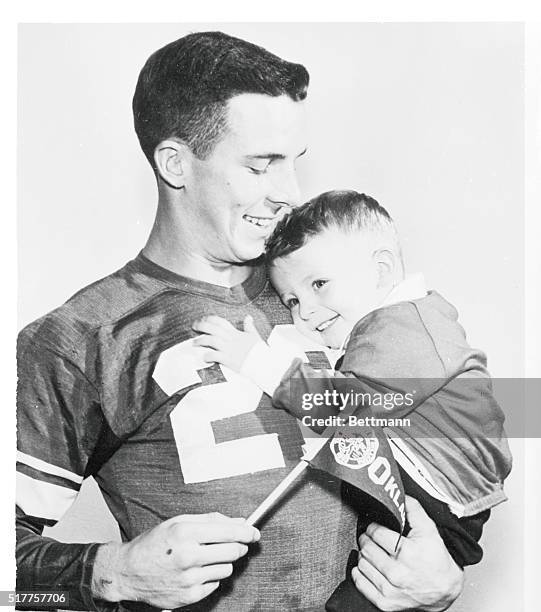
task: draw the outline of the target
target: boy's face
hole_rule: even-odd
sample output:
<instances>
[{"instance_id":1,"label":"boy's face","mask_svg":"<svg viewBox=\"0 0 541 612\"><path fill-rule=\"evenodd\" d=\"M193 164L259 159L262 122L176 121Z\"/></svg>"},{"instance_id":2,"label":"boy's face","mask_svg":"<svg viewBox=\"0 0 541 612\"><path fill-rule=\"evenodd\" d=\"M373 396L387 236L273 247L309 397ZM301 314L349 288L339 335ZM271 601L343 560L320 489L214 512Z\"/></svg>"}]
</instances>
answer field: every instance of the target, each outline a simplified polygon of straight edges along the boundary
<instances>
[{"instance_id":1,"label":"boy's face","mask_svg":"<svg viewBox=\"0 0 541 612\"><path fill-rule=\"evenodd\" d=\"M331 348L340 348L357 321L380 304L383 297L379 282L379 270L371 247L372 241L356 232L348 233L335 229L328 229L311 239L300 249L284 257L273 261L270 271L272 282L285 305L289 307L295 324L301 332Z\"/></svg>"}]
</instances>

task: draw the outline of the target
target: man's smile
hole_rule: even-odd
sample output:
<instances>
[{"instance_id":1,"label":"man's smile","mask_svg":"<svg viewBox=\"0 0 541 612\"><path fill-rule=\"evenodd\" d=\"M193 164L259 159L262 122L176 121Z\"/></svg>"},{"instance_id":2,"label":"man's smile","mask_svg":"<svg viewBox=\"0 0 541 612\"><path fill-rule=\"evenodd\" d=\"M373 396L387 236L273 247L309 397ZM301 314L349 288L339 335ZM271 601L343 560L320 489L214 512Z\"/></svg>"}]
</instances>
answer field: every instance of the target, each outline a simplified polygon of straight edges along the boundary
<instances>
[{"instance_id":1,"label":"man's smile","mask_svg":"<svg viewBox=\"0 0 541 612\"><path fill-rule=\"evenodd\" d=\"M243 219L250 223L259 227L268 228L274 220L274 218L264 217L250 216L252 215L244 214Z\"/></svg>"}]
</instances>

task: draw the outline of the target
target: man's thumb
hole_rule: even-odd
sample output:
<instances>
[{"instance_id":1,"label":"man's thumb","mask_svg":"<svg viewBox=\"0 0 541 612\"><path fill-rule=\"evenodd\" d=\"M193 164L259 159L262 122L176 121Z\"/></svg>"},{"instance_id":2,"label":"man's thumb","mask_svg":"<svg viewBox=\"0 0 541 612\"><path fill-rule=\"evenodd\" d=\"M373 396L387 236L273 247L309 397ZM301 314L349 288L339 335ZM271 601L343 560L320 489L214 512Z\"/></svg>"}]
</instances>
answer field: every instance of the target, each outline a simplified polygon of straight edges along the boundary
<instances>
[{"instance_id":1,"label":"man's thumb","mask_svg":"<svg viewBox=\"0 0 541 612\"><path fill-rule=\"evenodd\" d=\"M406 495L405 499L406 517L411 528L410 535L419 535L427 533L432 534L434 531L438 532L435 524L418 501L413 497Z\"/></svg>"}]
</instances>

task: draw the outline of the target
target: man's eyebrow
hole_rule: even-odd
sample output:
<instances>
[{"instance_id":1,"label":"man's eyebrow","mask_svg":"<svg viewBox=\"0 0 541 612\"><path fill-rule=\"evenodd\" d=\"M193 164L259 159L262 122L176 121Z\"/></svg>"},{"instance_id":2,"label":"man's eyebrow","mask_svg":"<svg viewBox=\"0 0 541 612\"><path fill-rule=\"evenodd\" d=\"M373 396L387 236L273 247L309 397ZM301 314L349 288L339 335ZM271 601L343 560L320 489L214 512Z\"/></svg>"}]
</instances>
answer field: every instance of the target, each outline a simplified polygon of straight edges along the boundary
<instances>
[{"instance_id":1,"label":"man's eyebrow","mask_svg":"<svg viewBox=\"0 0 541 612\"><path fill-rule=\"evenodd\" d=\"M272 161L277 160L282 160L286 158L286 156L282 154L272 153L267 153L263 154L255 154L246 156L247 159L263 159ZM307 147L295 157L298 158L302 156L307 152Z\"/></svg>"},{"instance_id":2,"label":"man's eyebrow","mask_svg":"<svg viewBox=\"0 0 541 612\"><path fill-rule=\"evenodd\" d=\"M282 154L270 153L264 153L266 154L261 154L247 155L246 158L249 159L263 159L272 161L285 159L286 156Z\"/></svg>"}]
</instances>

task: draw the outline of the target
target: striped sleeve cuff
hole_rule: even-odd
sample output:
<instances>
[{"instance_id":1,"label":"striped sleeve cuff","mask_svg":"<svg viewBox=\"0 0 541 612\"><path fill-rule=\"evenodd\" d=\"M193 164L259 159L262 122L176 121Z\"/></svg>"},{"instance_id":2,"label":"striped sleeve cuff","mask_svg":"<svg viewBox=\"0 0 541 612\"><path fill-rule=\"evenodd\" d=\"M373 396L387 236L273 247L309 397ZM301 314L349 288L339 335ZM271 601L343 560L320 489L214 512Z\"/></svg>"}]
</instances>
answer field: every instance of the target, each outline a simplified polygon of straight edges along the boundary
<instances>
[{"instance_id":1,"label":"striped sleeve cuff","mask_svg":"<svg viewBox=\"0 0 541 612\"><path fill-rule=\"evenodd\" d=\"M293 349L289 350L288 347L271 347L263 341L256 344L250 351L241 368L240 373L254 383L261 389L271 397L289 368L293 360L297 357L298 350Z\"/></svg>"},{"instance_id":2,"label":"striped sleeve cuff","mask_svg":"<svg viewBox=\"0 0 541 612\"><path fill-rule=\"evenodd\" d=\"M76 497L83 481L83 477L63 468L54 465L22 452L18 450L17 454L16 491L16 498L17 504L23 511L27 515L41 518L49 522L56 522L62 517L72 504Z\"/></svg>"}]
</instances>

